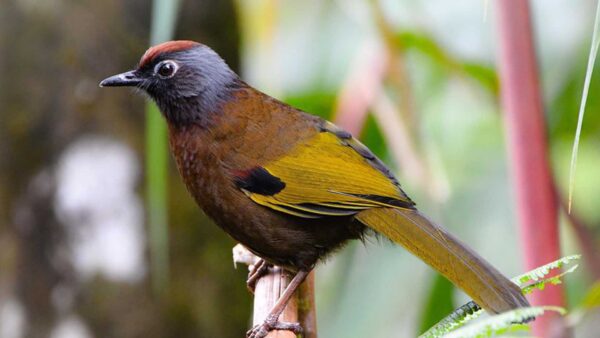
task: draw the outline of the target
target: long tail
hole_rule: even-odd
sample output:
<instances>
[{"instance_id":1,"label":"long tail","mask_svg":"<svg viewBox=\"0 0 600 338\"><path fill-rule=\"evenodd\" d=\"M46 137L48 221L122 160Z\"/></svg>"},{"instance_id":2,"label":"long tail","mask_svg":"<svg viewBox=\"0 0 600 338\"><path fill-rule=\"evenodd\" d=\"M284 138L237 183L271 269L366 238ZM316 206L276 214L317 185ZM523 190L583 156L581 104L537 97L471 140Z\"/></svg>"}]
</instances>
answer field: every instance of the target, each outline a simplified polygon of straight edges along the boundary
<instances>
[{"instance_id":1,"label":"long tail","mask_svg":"<svg viewBox=\"0 0 600 338\"><path fill-rule=\"evenodd\" d=\"M355 217L361 222L373 229L385 235L395 242L401 245L435 269L470 296L479 305L487 311L493 313L498 313L521 307L530 306L519 288L483 259L442 228L434 224L416 210L408 209L380 208L373 208L361 212Z\"/></svg>"}]
</instances>

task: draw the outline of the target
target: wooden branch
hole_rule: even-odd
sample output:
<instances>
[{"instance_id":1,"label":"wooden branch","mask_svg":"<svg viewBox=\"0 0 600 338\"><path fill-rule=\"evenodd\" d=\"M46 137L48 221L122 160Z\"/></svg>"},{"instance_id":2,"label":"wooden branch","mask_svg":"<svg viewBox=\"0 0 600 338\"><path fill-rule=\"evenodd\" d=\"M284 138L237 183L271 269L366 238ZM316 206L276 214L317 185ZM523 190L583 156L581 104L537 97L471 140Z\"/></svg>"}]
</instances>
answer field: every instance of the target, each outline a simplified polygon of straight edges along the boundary
<instances>
[{"instance_id":1,"label":"wooden branch","mask_svg":"<svg viewBox=\"0 0 600 338\"><path fill-rule=\"evenodd\" d=\"M256 284L254 298L253 325L258 325L262 323L290 282L293 276L289 273L279 267L270 267L268 272L264 277L260 278ZM300 322L304 330L303 338L317 338L316 327L316 314L314 304L314 272L312 272L301 286L298 293L288 304L279 319L280 321L291 322ZM251 272L259 258L246 249L243 245L239 244L233 248L233 254L234 266L238 263L247 264ZM290 331L277 331L270 332L267 338L296 338L295 334Z\"/></svg>"},{"instance_id":2,"label":"wooden branch","mask_svg":"<svg viewBox=\"0 0 600 338\"><path fill-rule=\"evenodd\" d=\"M304 330L303 338L317 338L317 323L315 303L315 272L312 271L301 286L298 292L298 299L297 303L298 309L298 318L300 323Z\"/></svg>"},{"instance_id":3,"label":"wooden branch","mask_svg":"<svg viewBox=\"0 0 600 338\"><path fill-rule=\"evenodd\" d=\"M253 325L260 325L264 320L290 282L292 278L289 273L278 267L270 267L268 274L258 280L255 290L254 299L254 304ZM298 322L297 297L293 297L278 320L288 322ZM272 331L266 338L296 338L295 334L290 331Z\"/></svg>"}]
</instances>

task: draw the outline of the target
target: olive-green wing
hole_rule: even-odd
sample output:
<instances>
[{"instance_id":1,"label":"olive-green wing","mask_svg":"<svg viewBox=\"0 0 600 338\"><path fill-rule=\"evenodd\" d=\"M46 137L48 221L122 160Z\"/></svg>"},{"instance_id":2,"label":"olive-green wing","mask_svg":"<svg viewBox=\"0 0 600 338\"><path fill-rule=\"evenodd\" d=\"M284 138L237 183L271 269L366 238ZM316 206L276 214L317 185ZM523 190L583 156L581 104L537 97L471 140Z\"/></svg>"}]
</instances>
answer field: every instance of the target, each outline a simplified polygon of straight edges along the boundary
<instances>
[{"instance_id":1,"label":"olive-green wing","mask_svg":"<svg viewBox=\"0 0 600 338\"><path fill-rule=\"evenodd\" d=\"M240 187L254 202L272 209L299 217L314 218L325 216L336 216L351 215L365 209L382 206L408 208L413 208L414 204L403 192L396 180L385 166L365 146L345 132L326 121L321 130L308 140L297 144L287 155L253 170L250 183L241 181Z\"/></svg>"}]
</instances>

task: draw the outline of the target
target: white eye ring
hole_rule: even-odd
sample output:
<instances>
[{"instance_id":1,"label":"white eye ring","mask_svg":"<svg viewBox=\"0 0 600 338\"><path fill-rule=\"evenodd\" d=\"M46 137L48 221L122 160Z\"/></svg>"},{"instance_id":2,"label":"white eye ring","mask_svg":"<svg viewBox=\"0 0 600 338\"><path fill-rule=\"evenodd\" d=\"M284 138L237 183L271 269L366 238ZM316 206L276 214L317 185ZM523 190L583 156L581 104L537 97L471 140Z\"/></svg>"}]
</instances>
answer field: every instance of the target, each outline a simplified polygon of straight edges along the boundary
<instances>
[{"instance_id":1,"label":"white eye ring","mask_svg":"<svg viewBox=\"0 0 600 338\"><path fill-rule=\"evenodd\" d=\"M166 60L159 63L155 66L154 72L160 77L165 79L173 77L179 68L179 65L175 62L171 60Z\"/></svg>"}]
</instances>

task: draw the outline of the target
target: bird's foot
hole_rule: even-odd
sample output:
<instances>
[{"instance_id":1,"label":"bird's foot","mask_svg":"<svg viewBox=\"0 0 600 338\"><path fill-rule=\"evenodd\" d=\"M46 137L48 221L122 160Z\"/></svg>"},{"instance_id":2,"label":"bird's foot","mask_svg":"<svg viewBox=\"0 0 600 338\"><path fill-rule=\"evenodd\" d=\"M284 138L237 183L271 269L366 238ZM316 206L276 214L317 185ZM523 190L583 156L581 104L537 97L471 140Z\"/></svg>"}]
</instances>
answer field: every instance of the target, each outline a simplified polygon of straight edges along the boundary
<instances>
[{"instance_id":1,"label":"bird's foot","mask_svg":"<svg viewBox=\"0 0 600 338\"><path fill-rule=\"evenodd\" d=\"M257 281L262 277L268 272L269 265L265 260L261 259L254 265L254 266L251 272L249 273L248 278L246 282L248 290L252 293L254 294L255 289Z\"/></svg>"},{"instance_id":2,"label":"bird's foot","mask_svg":"<svg viewBox=\"0 0 600 338\"><path fill-rule=\"evenodd\" d=\"M247 331L246 338L263 338L267 336L270 331L277 330L285 330L295 332L293 333L297 335L302 334L303 330L299 323L287 322L280 322L275 318L269 315L262 324L254 326L251 330Z\"/></svg>"}]
</instances>

